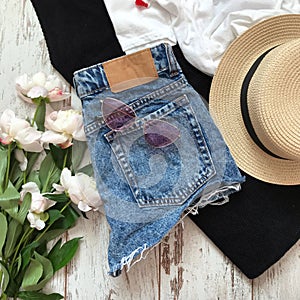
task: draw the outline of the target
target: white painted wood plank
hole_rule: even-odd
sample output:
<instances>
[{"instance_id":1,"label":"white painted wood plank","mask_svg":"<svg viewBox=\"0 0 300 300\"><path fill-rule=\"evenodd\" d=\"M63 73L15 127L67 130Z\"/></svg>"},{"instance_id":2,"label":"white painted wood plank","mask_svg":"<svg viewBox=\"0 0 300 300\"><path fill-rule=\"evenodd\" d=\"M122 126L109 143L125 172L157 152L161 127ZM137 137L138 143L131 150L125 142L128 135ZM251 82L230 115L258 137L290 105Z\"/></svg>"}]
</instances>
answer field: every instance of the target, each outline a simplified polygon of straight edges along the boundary
<instances>
[{"instance_id":1,"label":"white painted wood plank","mask_svg":"<svg viewBox=\"0 0 300 300\"><path fill-rule=\"evenodd\" d=\"M30 1L22 0L2 0L0 4L0 77L1 90L0 95L2 101L0 103L0 110L3 111L9 105L12 109L16 108L21 112L30 114L30 105L26 104L21 100L17 98L14 86L16 77L25 73L31 74L39 71L43 71L48 74L55 72L51 66L45 41L37 18Z\"/></svg>"},{"instance_id":2,"label":"white painted wood plank","mask_svg":"<svg viewBox=\"0 0 300 300\"><path fill-rule=\"evenodd\" d=\"M253 281L253 299L258 300L262 300L266 299L271 300L300 300L300 241L290 249L282 259L281 259L263 274L259 277Z\"/></svg>"},{"instance_id":3,"label":"white painted wood plank","mask_svg":"<svg viewBox=\"0 0 300 300\"><path fill-rule=\"evenodd\" d=\"M66 288L66 298L75 300L84 299L98 300L107 299L121 300L156 299L162 300L177 299L191 300L198 299L204 300L217 299L250 299L253 291L253 299L262 300L274 299L279 300L300 300L300 242L296 245L276 264L268 271L253 282L253 290L250 281L233 266L228 260L190 220L185 220L185 227L183 231L180 225L173 229L169 236L165 238L162 244L151 251L145 259L134 265L128 273L124 273L118 278L114 279L107 275L107 250L109 229L104 217L96 213L91 213L89 220L81 219L75 228L70 231L68 237L83 236L79 251L75 258L67 268L60 271L51 283L47 286L46 291L64 293ZM24 73L34 73L38 71L49 73L56 72L51 67L46 46L39 23L29 0L0 0L0 112L9 107L17 111L22 115L30 115L33 109L16 97L14 86L15 78ZM75 97L73 102L80 106Z\"/></svg>"},{"instance_id":4,"label":"white painted wood plank","mask_svg":"<svg viewBox=\"0 0 300 300\"><path fill-rule=\"evenodd\" d=\"M205 300L212 299L229 299L250 300L252 295L252 290L251 281L244 276L212 243L196 225L188 218L184 220L184 229L180 223L174 228L161 245L161 300L167 300L172 299L176 300L197 299Z\"/></svg>"},{"instance_id":5,"label":"white painted wood plank","mask_svg":"<svg viewBox=\"0 0 300 300\"><path fill-rule=\"evenodd\" d=\"M89 220L81 219L78 226L69 231L69 239L78 236L83 236L80 246L80 250L68 268L68 295L67 299L71 300L84 299L94 300L103 299L157 299L158 291L158 272L156 271L157 265L157 256L155 251L150 252L146 259L132 266L128 273L124 269L119 277L113 278L108 275L107 250L109 235L109 228L104 216L95 212L89 214Z\"/></svg>"},{"instance_id":6,"label":"white painted wood plank","mask_svg":"<svg viewBox=\"0 0 300 300\"><path fill-rule=\"evenodd\" d=\"M35 106L24 102L16 96L15 85L15 79L20 75L27 73L31 74L39 71L43 71L47 74L57 74L51 66L48 55L46 44L39 24L37 18L30 1L12 0L1 0L0 5L0 100L0 110L1 114L7 108L14 110L17 115L24 118L33 114ZM51 282L49 282L45 288L46 293L57 292L64 295L65 270L61 269L55 276Z\"/></svg>"}]
</instances>

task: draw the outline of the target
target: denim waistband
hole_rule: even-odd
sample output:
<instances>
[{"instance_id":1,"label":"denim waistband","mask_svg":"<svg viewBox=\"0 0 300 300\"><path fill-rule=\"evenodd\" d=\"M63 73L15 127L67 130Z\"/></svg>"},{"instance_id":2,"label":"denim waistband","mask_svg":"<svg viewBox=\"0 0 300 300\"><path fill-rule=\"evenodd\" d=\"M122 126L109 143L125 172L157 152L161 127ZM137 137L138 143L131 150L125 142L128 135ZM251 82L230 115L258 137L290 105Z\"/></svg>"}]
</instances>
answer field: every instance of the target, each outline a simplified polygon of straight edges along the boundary
<instances>
[{"instance_id":1,"label":"denim waistband","mask_svg":"<svg viewBox=\"0 0 300 300\"><path fill-rule=\"evenodd\" d=\"M110 88L104 69L103 65L104 64L100 63L74 72L74 86L79 97L83 97L96 92L106 89ZM150 48L153 60L158 76L163 72L168 74L170 77L177 76L181 69L177 62L172 50L171 46L167 44L160 44L160 45Z\"/></svg>"}]
</instances>

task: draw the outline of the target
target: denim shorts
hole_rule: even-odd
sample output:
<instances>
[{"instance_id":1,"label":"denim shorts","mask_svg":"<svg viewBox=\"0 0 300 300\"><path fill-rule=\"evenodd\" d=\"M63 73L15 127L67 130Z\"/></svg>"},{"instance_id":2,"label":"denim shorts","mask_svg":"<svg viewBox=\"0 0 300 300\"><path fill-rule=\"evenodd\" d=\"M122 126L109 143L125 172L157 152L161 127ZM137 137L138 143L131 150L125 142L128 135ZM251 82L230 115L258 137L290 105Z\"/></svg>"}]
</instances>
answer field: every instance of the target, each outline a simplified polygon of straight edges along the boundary
<instances>
[{"instance_id":1,"label":"denim shorts","mask_svg":"<svg viewBox=\"0 0 300 300\"><path fill-rule=\"evenodd\" d=\"M188 83L172 51L172 47L166 44L161 44L150 49L152 62L158 75L156 79L144 84L137 85L118 92L113 92L102 63L74 72L74 84L76 91L82 102L84 125L98 190L104 203L106 217L111 228L108 252L109 274L116 277L125 265L130 266L133 259L145 250L157 245L168 232L181 220L182 216L196 208L201 208L208 204L226 202L229 194L240 190L240 184L244 181L223 139L213 121L202 98ZM118 99L129 105L137 116L136 121L121 131L114 131L108 127L102 115L101 103L106 97ZM161 119L177 127L181 135L174 143L162 148L154 147L145 141L143 123L155 119ZM119 72L128 72L122 66L124 56L117 59L121 65ZM138 63L138 58L130 60L132 64Z\"/></svg>"}]
</instances>

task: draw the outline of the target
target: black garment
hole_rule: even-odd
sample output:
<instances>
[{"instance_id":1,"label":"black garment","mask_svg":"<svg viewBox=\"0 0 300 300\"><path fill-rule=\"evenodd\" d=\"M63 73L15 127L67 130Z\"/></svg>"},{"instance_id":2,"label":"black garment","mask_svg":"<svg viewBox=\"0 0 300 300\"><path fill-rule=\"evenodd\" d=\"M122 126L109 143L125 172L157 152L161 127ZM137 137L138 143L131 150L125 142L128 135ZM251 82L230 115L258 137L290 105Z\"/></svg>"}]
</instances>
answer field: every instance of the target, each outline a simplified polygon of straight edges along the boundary
<instances>
[{"instance_id":1,"label":"black garment","mask_svg":"<svg viewBox=\"0 0 300 300\"><path fill-rule=\"evenodd\" d=\"M268 184L246 175L247 180L242 186L242 191L231 195L230 202L221 206L209 206L199 210L199 214L190 217L206 234L231 260L235 264L250 278L255 278L263 272L280 258L300 237L300 186L283 186ZM90 0L86 2L79 0L31 0L38 16L47 42L51 61L54 67L72 84L72 74L76 70L123 55L123 53L115 35L111 22L103 2L99 0ZM184 58L179 47L175 46L174 51L177 59L191 85L208 100L211 79L189 64Z\"/></svg>"},{"instance_id":2,"label":"black garment","mask_svg":"<svg viewBox=\"0 0 300 300\"><path fill-rule=\"evenodd\" d=\"M72 84L73 72L84 67L87 67L119 56L124 54L115 35L115 33L103 1L95 0L84 1L78 0L55 0L51 1L45 0L40 1L31 0L37 14L40 23L46 40L51 62L54 67L68 82Z\"/></svg>"}]
</instances>

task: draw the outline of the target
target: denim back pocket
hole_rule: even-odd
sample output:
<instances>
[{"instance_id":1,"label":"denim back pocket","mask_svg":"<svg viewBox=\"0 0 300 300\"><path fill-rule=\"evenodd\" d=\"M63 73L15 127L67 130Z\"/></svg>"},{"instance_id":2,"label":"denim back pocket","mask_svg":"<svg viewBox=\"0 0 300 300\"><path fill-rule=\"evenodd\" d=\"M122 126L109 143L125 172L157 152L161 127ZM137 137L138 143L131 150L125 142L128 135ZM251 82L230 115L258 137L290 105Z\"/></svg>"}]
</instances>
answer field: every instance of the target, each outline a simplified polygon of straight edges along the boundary
<instances>
[{"instance_id":1,"label":"denim back pocket","mask_svg":"<svg viewBox=\"0 0 300 300\"><path fill-rule=\"evenodd\" d=\"M167 205L181 205L194 193L204 185L215 173L213 162L204 136L202 132L201 127L196 118L187 96L183 95L174 99L168 99L166 104L155 107L155 100L153 105L155 109L135 121L134 124L121 131L111 131L105 134L104 136L110 145L113 152L136 200L140 207L158 206ZM180 132L180 137L172 144L162 148L155 148L147 143L144 136L144 123L154 119L161 119L177 127Z\"/></svg>"}]
</instances>

